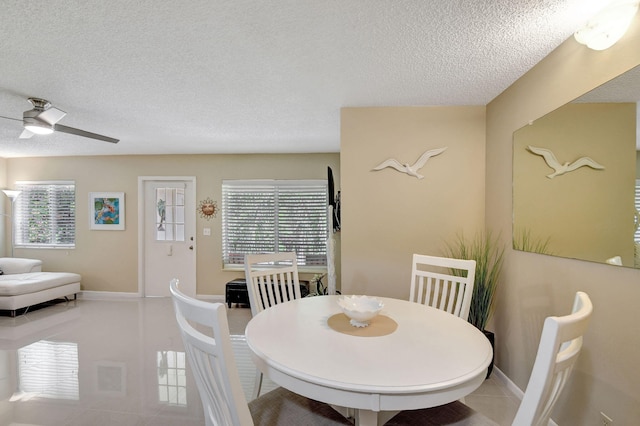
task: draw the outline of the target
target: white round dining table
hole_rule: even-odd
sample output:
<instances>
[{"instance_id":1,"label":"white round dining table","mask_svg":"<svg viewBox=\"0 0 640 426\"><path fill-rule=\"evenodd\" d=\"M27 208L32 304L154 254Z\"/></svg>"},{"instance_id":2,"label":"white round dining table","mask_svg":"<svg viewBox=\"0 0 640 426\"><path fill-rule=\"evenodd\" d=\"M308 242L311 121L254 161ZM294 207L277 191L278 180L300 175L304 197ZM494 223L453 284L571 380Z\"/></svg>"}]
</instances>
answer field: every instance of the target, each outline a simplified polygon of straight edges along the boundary
<instances>
[{"instance_id":1,"label":"white round dining table","mask_svg":"<svg viewBox=\"0 0 640 426\"><path fill-rule=\"evenodd\" d=\"M317 296L299 299L276 305L261 312L250 320L245 330L248 347L259 370L277 384L301 395L336 406L356 409L356 423L362 426L377 425L379 413L438 406L460 399L477 389L485 379L493 353L492 346L482 332L461 318L431 307L399 299L378 298L385 304L380 314L396 323L398 327L389 334L371 337L357 336L338 331L328 325L329 318L341 312L337 302L339 296Z\"/></svg>"}]
</instances>

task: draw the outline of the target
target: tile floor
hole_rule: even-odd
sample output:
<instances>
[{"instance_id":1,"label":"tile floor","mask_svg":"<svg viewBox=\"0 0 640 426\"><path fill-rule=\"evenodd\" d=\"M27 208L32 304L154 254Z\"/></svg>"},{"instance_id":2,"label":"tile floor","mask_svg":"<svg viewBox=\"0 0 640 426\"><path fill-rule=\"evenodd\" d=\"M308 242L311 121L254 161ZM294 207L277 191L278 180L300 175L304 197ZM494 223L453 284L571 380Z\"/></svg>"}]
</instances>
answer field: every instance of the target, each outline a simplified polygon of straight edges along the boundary
<instances>
[{"instance_id":1,"label":"tile floor","mask_svg":"<svg viewBox=\"0 0 640 426\"><path fill-rule=\"evenodd\" d=\"M170 299L166 298L118 300L80 300L46 307L14 318L0 315L0 425L14 426L23 425L90 425L94 426L111 425L173 425L188 426L204 424L200 400L184 359L182 344L176 324ZM465 402L503 425L510 425L519 404L518 400L494 375L477 390L466 398ZM250 309L233 307L229 312L230 333L237 335L235 347L245 393L250 396L255 371L245 347L242 335L250 314ZM275 385L267 382L267 390Z\"/></svg>"}]
</instances>

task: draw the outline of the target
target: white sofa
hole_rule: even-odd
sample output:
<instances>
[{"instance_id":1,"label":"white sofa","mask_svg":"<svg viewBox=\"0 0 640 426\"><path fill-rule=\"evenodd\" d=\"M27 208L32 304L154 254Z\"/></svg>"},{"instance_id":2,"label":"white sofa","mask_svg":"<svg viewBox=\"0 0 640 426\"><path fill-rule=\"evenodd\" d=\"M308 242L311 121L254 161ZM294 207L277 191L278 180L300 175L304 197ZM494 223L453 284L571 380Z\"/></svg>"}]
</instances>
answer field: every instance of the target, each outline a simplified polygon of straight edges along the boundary
<instances>
[{"instance_id":1,"label":"white sofa","mask_svg":"<svg viewBox=\"0 0 640 426\"><path fill-rule=\"evenodd\" d=\"M0 258L0 268L3 272L0 276L0 310L10 311L12 317L16 315L17 310L60 298L67 298L73 294L74 298L80 290L81 275L75 273L59 272L42 272L42 260L18 258Z\"/></svg>"}]
</instances>

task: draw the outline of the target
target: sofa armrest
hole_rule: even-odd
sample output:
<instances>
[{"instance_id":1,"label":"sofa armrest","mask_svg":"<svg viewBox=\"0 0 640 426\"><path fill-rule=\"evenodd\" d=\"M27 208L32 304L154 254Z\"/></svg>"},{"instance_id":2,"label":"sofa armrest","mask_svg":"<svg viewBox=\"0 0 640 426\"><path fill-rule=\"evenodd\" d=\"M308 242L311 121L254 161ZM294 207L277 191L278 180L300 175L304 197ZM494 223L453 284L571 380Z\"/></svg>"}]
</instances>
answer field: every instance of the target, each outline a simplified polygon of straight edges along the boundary
<instances>
[{"instance_id":1,"label":"sofa armrest","mask_svg":"<svg viewBox=\"0 0 640 426\"><path fill-rule=\"evenodd\" d=\"M37 259L17 258L11 258L5 257L0 259L0 268L5 275L24 273L35 272L42 272L42 261Z\"/></svg>"}]
</instances>

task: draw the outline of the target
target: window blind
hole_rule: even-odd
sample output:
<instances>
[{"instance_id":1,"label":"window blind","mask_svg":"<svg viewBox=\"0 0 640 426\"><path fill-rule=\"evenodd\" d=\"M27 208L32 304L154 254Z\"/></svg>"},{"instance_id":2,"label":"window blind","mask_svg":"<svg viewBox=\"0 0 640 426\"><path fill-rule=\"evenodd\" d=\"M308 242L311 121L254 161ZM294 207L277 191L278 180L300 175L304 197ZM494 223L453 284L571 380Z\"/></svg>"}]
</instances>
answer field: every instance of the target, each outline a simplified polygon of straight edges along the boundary
<instances>
[{"instance_id":1,"label":"window blind","mask_svg":"<svg viewBox=\"0 0 640 426\"><path fill-rule=\"evenodd\" d=\"M30 247L64 247L69 248L75 246L75 183L67 181L56 181L54 182L17 182L17 189L21 191L20 195L16 198L14 209L14 230L15 246Z\"/></svg>"},{"instance_id":2,"label":"window blind","mask_svg":"<svg viewBox=\"0 0 640 426\"><path fill-rule=\"evenodd\" d=\"M281 180L266 181L224 180L222 187L222 221L223 261L225 266L238 266L244 264L244 255L248 253L281 252L296 251L299 266L326 266L326 242L328 235L327 203L328 205L327 182L322 180L285 181Z\"/></svg>"},{"instance_id":3,"label":"window blind","mask_svg":"<svg viewBox=\"0 0 640 426\"><path fill-rule=\"evenodd\" d=\"M78 348L76 343L56 342L42 340L25 347L18 349L18 360L19 390L29 395L35 395L42 398L51 398L58 399L79 400L79 392L78 371L79 367L78 356Z\"/></svg>"}]
</instances>

